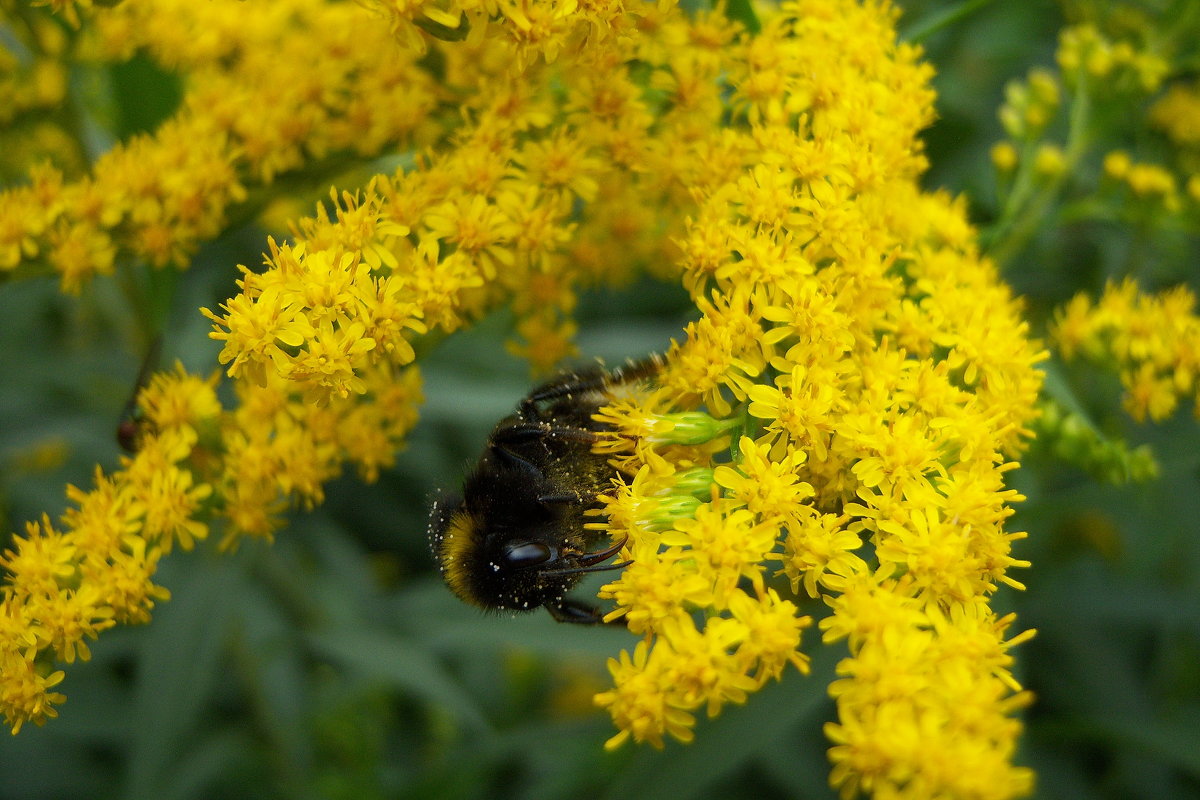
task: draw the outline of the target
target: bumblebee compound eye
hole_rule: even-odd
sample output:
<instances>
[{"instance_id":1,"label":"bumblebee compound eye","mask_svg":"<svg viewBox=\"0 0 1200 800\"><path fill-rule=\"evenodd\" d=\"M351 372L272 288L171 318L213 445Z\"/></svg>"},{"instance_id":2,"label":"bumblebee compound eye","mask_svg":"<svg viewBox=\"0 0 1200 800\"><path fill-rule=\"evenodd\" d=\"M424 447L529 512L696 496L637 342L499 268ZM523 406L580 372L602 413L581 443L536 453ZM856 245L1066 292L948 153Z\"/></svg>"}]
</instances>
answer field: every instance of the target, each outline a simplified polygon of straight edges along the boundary
<instances>
[{"instance_id":1,"label":"bumblebee compound eye","mask_svg":"<svg viewBox=\"0 0 1200 800\"><path fill-rule=\"evenodd\" d=\"M525 568L547 563L556 557L554 550L543 542L532 541L505 545L502 554L505 565L515 568Z\"/></svg>"}]
</instances>

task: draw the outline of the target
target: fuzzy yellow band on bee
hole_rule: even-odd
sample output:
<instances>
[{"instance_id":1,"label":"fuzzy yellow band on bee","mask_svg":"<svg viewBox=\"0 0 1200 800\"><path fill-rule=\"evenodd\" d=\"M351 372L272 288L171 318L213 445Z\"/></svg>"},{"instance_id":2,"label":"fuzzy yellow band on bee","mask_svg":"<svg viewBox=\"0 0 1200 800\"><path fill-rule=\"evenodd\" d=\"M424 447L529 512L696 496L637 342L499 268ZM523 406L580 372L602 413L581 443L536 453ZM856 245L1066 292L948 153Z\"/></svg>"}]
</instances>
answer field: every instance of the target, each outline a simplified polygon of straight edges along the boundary
<instances>
[{"instance_id":1,"label":"fuzzy yellow band on bee","mask_svg":"<svg viewBox=\"0 0 1200 800\"><path fill-rule=\"evenodd\" d=\"M479 529L479 521L468 512L460 509L452 514L442 538L440 553L440 566L445 582L454 594L464 601L474 605L483 605L474 592L470 576L471 565L468 563L473 553L477 551L474 539Z\"/></svg>"}]
</instances>

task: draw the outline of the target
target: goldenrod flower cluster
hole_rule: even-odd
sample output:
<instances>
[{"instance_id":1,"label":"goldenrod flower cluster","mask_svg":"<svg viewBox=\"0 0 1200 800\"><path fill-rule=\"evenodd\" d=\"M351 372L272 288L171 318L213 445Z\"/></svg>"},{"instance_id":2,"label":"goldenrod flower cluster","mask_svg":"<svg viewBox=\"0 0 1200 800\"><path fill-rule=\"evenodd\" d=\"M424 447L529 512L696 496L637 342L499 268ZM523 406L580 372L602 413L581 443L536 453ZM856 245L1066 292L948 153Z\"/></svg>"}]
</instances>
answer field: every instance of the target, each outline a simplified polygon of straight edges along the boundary
<instances>
[{"instance_id":1,"label":"goldenrod flower cluster","mask_svg":"<svg viewBox=\"0 0 1200 800\"><path fill-rule=\"evenodd\" d=\"M1115 39L1107 35L1094 25L1086 23L1064 29L1060 35L1059 49L1056 56L1059 65L1069 84L1075 85L1085 80L1106 92L1132 91L1147 93L1155 91L1169 72L1170 66L1164 54L1155 51L1153 44L1141 45L1126 38Z\"/></svg>"},{"instance_id":2,"label":"goldenrod flower cluster","mask_svg":"<svg viewBox=\"0 0 1200 800\"><path fill-rule=\"evenodd\" d=\"M598 697L622 730L610 741L691 739L696 709L712 714L773 678L789 663L804 670L799 634L809 622L796 605L804 596L824 599L835 611L822 625L828 642L846 638L852 652L834 689L840 720L831 726L833 781L847 793L1005 797L1027 791L1031 774L1010 764L1018 726L1008 714L1027 700L1011 676L1004 632L1013 620L994 618L986 599L1022 562L1010 554L1015 535L1002 529L1016 494L1002 485L1041 384L1015 301L975 250L960 206L943 196L922 194L914 183L924 164L915 135L931 118L928 72L874 10L845 6L832 16L800 3L786 6L725 62L732 98L744 124L723 136L731 149L755 153L747 166L699 191L703 201L680 242L685 281L703 315L671 351L660 391L604 416L642 464L632 481L608 498L609 528L629 540L630 566L601 592L645 641L610 664L616 687ZM702 403L716 419L713 438L737 422L733 462L719 463L713 448L656 428L644 415ZM719 491L710 496L691 479L699 468L711 469ZM786 578L796 603L771 585L775 575Z\"/></svg>"},{"instance_id":3,"label":"goldenrod flower cluster","mask_svg":"<svg viewBox=\"0 0 1200 800\"><path fill-rule=\"evenodd\" d=\"M1150 110L1150 120L1155 127L1161 130L1177 145L1194 149L1200 146L1200 82L1173 84Z\"/></svg>"},{"instance_id":4,"label":"goldenrod flower cluster","mask_svg":"<svg viewBox=\"0 0 1200 800\"><path fill-rule=\"evenodd\" d=\"M640 264L653 263L665 272L671 232L680 226L679 204L691 205L683 186L700 184L703 170L723 167L681 156L696 148L715 145L698 135L720 115L719 52L733 36L733 26L710 14L691 35L677 11L647 6L638 16L608 8L622 24L590 11L566 17L545 42L520 35L521 22L504 16L487 24L495 34L445 48L447 80L464 88L463 112L469 119L445 150L429 153L410 171L374 179L357 197L347 198L332 222L323 217L301 224L300 245L273 246L265 273L245 275L240 294L212 315L225 346L220 357L232 377L259 381L271 371L316 401L359 393L358 375L375 362L406 364L414 357L406 336L434 329L450 332L504 301L518 313L516 351L544 370L573 353L571 312L579 284L622 281ZM650 93L627 68L634 57L658 64ZM636 21L659 32L660 45L617 33ZM531 55L534 41L543 60L555 56L563 42L573 42L573 59L561 58L552 65ZM579 218L578 205L587 204L588 216ZM512 74L514 59L526 69Z\"/></svg>"},{"instance_id":5,"label":"goldenrod flower cluster","mask_svg":"<svg viewBox=\"0 0 1200 800\"><path fill-rule=\"evenodd\" d=\"M84 64L123 58L142 48L164 67L188 72L183 108L155 131L122 142L97 159L89 174L72 178L53 166L38 166L27 185L0 193L0 269L24 276L53 270L67 292L76 292L92 275L107 274L130 259L158 266L186 267L199 244L215 237L253 190L301 167L334 169L341 154L374 155L384 147L421 140L440 95L432 76L417 66L418 54L397 47L377 21L352 5L309 0L274 3L251 12L228 3L144 2L133 0L97 12L71 46L56 43L55 57Z\"/></svg>"},{"instance_id":6,"label":"goldenrod flower cluster","mask_svg":"<svg viewBox=\"0 0 1200 800\"><path fill-rule=\"evenodd\" d=\"M503 303L518 313L516 350L543 367L573 352L571 311L581 285L622 281L641 268L682 283L700 313L670 350L658 385L602 411L615 433L603 444L628 477L608 494L603 527L627 540L628 567L602 591L641 642L609 663L614 687L596 697L620 730L609 742L690 740L699 709L711 716L807 661L800 639L813 622L802 606L818 598L832 610L820 625L825 641L849 647L836 684L832 782L846 795L1009 798L1029 791L1031 772L1010 763L1020 725L1011 715L1028 699L1011 675L1012 618L994 615L988 598L1022 566L1004 525L1019 494L1003 485L1035 414L1041 355L992 264L979 254L962 202L918 187L925 161L917 135L933 118L931 71L916 48L896 43L893 11L883 2L795 0L761 10L761 29L753 34L719 10L688 15L669 2L369 2L387 26L359 5L288 0L254 17L243 3L155 4L129 1L89 12L97 52L142 45L191 77L183 110L155 133L118 147L78 181L43 168L30 186L0 195L0 264L10 269L41 260L57 266L68 289L127 256L180 265L253 185L340 151L406 153L405 167L341 195L269 250L263 270L244 269L237 294L208 315L238 402L223 410L210 380L177 371L155 377L139 400L145 414L138 452L84 493L56 528L43 519L5 555L2 710L14 728L54 714L55 660L68 663L103 626L143 619L162 593L149 581L157 558L222 526L226 545L243 535L270 536L286 503L320 503L323 484L351 460L369 477L389 462L419 399L413 343L421 336L450 333Z\"/></svg>"},{"instance_id":7,"label":"goldenrod flower cluster","mask_svg":"<svg viewBox=\"0 0 1200 800\"><path fill-rule=\"evenodd\" d=\"M1011 137L1018 140L1035 136L1044 131L1051 122L1061 103L1061 92L1055 75L1045 68L1036 68L1031 70L1026 80L1009 82L1005 88L1005 100L998 113L1006 133Z\"/></svg>"},{"instance_id":8,"label":"goldenrod flower cluster","mask_svg":"<svg viewBox=\"0 0 1200 800\"><path fill-rule=\"evenodd\" d=\"M243 535L271 537L289 503L315 504L323 499L323 484L340 473L343 461L353 460L367 478L393 462L396 445L414 422L421 397L416 373L377 370L366 378L369 400L316 407L286 395L277 383L262 387L240 384L237 408L223 410L215 393L216 378L202 379L178 369L156 375L141 394L142 430L136 453L107 475L97 468L93 490L67 487L71 506L56 526L47 518L31 523L0 559L6 574L0 630L0 711L16 733L25 722L53 717L64 696L51 690L65 675L49 665L89 657L86 641L113 624L147 622L154 605L169 594L151 581L160 557L177 545L188 551L217 523L224 532L222 546L233 546Z\"/></svg>"},{"instance_id":9,"label":"goldenrod flower cluster","mask_svg":"<svg viewBox=\"0 0 1200 800\"><path fill-rule=\"evenodd\" d=\"M1175 413L1181 399L1192 398L1194 413L1200 417L1200 318L1196 313L1196 298L1191 290L1183 286L1155 294L1142 293L1135 281L1127 279L1119 284L1110 283L1096 301L1084 294L1077 295L1058 314L1051 332L1060 352L1068 359L1081 356L1117 372L1125 392L1123 403L1127 412L1137 421L1160 421Z\"/></svg>"},{"instance_id":10,"label":"goldenrod flower cluster","mask_svg":"<svg viewBox=\"0 0 1200 800\"><path fill-rule=\"evenodd\" d=\"M1193 210L1194 218L1200 221L1200 83L1194 82L1189 84L1179 83L1172 86L1150 109L1149 120L1154 127L1162 131L1176 148L1180 150L1181 173L1187 200Z\"/></svg>"},{"instance_id":11,"label":"goldenrod flower cluster","mask_svg":"<svg viewBox=\"0 0 1200 800\"><path fill-rule=\"evenodd\" d=\"M61 59L67 40L60 27L48 19L30 25L30 35L37 43L36 51L23 58L7 49L0 49L0 130L6 131L0 151L0 180L7 182L11 177L23 173L29 164L48 150L56 151L66 160L78 165L82 160L74 156L74 148L59 128L44 121L62 104L67 93L68 71Z\"/></svg>"},{"instance_id":12,"label":"goldenrod flower cluster","mask_svg":"<svg viewBox=\"0 0 1200 800\"><path fill-rule=\"evenodd\" d=\"M1131 196L1125 203L1145 216L1156 215L1164 219L1184 213L1187 226L1194 230L1200 225L1200 163L1196 149L1200 141L1200 97L1194 85L1176 83L1169 86L1148 109L1145 118L1148 125L1164 133L1171 147L1166 151L1171 160L1163 164L1138 161L1122 148L1106 153L1103 164L1105 177L1126 185ZM1160 89L1173 68L1167 46L1158 52L1151 36L1149 44L1139 47L1127 40L1114 41L1092 26L1084 25L1065 30L1060 38L1058 60L1065 81L1075 90L1094 95L1098 102L1123 94L1150 96Z\"/></svg>"},{"instance_id":13,"label":"goldenrod flower cluster","mask_svg":"<svg viewBox=\"0 0 1200 800\"><path fill-rule=\"evenodd\" d=\"M986 240L991 254L1003 264L1024 246L1044 219L1122 221L1171 237L1200 229L1200 162L1196 148L1197 92L1188 83L1168 83L1191 59L1193 23L1182 9L1165 10L1157 25L1133 13L1111 32L1090 22L1067 27L1060 34L1056 70L1033 68L1025 79L1008 83L999 116L1008 139L997 143L990 153L999 178L999 218ZM1147 128L1156 128L1164 134L1158 141L1144 135ZM1102 178L1088 185L1092 174Z\"/></svg>"},{"instance_id":14,"label":"goldenrod flower cluster","mask_svg":"<svg viewBox=\"0 0 1200 800\"><path fill-rule=\"evenodd\" d=\"M1128 189L1130 195L1129 204L1141 204L1142 209L1149 208L1169 213L1181 212L1182 204L1178 183L1174 174L1168 169L1158 164L1134 162L1128 153L1122 150L1114 150L1106 155L1103 162L1105 176L1121 183Z\"/></svg>"}]
</instances>

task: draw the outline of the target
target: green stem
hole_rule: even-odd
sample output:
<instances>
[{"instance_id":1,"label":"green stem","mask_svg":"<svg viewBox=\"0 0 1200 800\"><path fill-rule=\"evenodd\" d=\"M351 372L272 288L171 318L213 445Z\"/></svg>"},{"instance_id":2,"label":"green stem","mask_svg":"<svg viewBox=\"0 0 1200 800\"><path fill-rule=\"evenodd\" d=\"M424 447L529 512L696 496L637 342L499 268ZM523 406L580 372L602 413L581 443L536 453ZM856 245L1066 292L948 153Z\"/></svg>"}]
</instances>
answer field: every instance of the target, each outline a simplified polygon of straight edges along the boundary
<instances>
[{"instance_id":1,"label":"green stem","mask_svg":"<svg viewBox=\"0 0 1200 800\"><path fill-rule=\"evenodd\" d=\"M1068 119L1068 133L1064 156L1065 167L1058 175L1048 179L1036 176L1036 141L1027 142L1021 161L1019 172L1000 219L981 235L985 251L1002 268L1029 242L1044 223L1047 212L1052 203L1058 199L1067 180L1081 161L1090 143L1087 130L1090 111L1090 97L1086 81L1081 73L1073 96Z\"/></svg>"},{"instance_id":2,"label":"green stem","mask_svg":"<svg viewBox=\"0 0 1200 800\"><path fill-rule=\"evenodd\" d=\"M148 352L164 334L173 302L178 279L178 269L171 267L157 268L144 263L124 265L117 270L117 281L134 316L139 349Z\"/></svg>"}]
</instances>

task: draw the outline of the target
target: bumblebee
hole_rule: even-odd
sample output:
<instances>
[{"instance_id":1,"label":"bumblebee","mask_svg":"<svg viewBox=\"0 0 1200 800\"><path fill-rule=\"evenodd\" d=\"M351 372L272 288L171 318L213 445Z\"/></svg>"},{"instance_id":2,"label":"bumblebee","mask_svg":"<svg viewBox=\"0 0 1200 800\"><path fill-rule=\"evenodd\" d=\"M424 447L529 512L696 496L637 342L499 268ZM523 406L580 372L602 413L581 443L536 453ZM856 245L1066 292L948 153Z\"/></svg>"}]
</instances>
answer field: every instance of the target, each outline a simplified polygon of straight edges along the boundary
<instances>
[{"instance_id":1,"label":"bumblebee","mask_svg":"<svg viewBox=\"0 0 1200 800\"><path fill-rule=\"evenodd\" d=\"M489 610L525 611L543 607L558 621L588 624L602 623L602 614L594 607L565 596L585 573L621 568L627 563L607 563L624 546L624 540L594 550L596 534L585 529L586 512L595 507L597 494L610 487L617 470L591 448L606 427L592 420L611 387L654 376L663 364L657 355L610 370L597 367L563 375L535 388L493 429L480 459L464 480L461 495L443 494L432 505L428 530L431 549L447 585L462 601Z\"/></svg>"}]
</instances>

